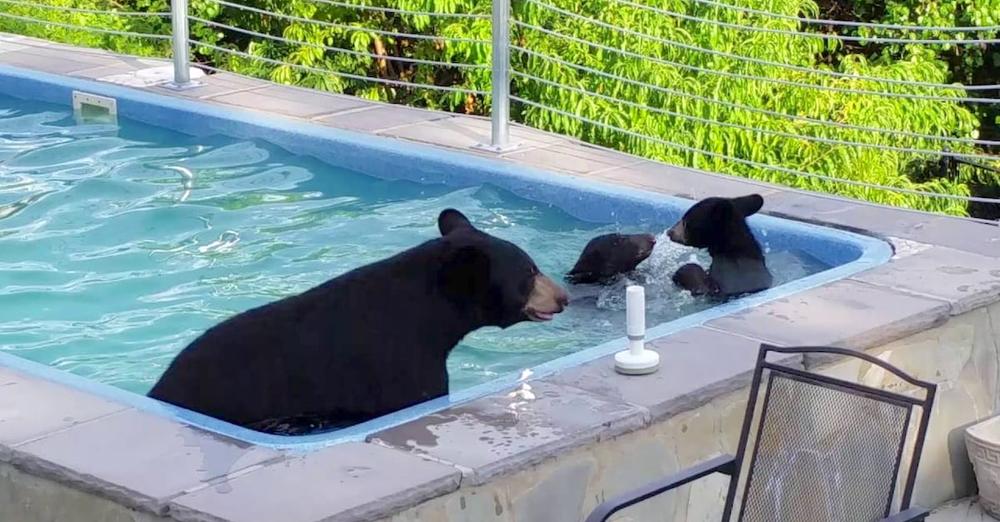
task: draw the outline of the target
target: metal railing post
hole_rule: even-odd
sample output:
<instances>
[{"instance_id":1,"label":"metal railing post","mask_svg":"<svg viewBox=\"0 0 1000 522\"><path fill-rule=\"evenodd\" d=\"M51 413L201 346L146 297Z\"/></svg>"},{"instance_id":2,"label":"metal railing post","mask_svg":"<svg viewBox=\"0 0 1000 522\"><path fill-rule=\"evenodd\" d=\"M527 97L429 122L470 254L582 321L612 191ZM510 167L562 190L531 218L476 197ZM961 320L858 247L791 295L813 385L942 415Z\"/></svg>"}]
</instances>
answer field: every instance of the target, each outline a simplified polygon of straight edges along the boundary
<instances>
[{"instance_id":1,"label":"metal railing post","mask_svg":"<svg viewBox=\"0 0 1000 522\"><path fill-rule=\"evenodd\" d=\"M510 0L493 0L492 9L492 24L491 31L492 35L491 98L491 141L489 145L482 144L478 147L500 153L516 148L518 144L511 144L509 137L509 123L510 119L509 102L510 74L509 70L510 42Z\"/></svg>"},{"instance_id":2,"label":"metal railing post","mask_svg":"<svg viewBox=\"0 0 1000 522\"><path fill-rule=\"evenodd\" d=\"M509 18L510 0L494 0L492 8L492 102L491 110L492 128L491 144L497 150L505 148L509 142L509 54L510 50L509 41Z\"/></svg>"},{"instance_id":3,"label":"metal railing post","mask_svg":"<svg viewBox=\"0 0 1000 522\"><path fill-rule=\"evenodd\" d=\"M190 73L189 46L188 7L188 0L171 0L172 42L173 72L174 80L168 85L175 89L185 89L199 85L191 80Z\"/></svg>"}]
</instances>

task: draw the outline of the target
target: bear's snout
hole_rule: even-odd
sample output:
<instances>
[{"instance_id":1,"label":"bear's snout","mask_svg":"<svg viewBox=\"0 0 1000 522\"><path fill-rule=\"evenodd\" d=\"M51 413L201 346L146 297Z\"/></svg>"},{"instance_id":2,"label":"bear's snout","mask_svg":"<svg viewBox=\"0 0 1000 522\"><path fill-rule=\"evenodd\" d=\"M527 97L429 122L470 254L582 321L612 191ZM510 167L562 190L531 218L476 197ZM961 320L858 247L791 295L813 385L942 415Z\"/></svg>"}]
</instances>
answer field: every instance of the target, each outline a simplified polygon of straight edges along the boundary
<instances>
[{"instance_id":1,"label":"bear's snout","mask_svg":"<svg viewBox=\"0 0 1000 522\"><path fill-rule=\"evenodd\" d=\"M686 240L685 233L684 221L682 220L676 224L668 230L667 234L669 239L675 243L684 244Z\"/></svg>"},{"instance_id":2,"label":"bear's snout","mask_svg":"<svg viewBox=\"0 0 1000 522\"><path fill-rule=\"evenodd\" d=\"M562 312L570 302L567 292L550 278L542 274L537 274L534 279L533 287L524 310L525 315L533 321L548 321L553 319L554 315Z\"/></svg>"},{"instance_id":3,"label":"bear's snout","mask_svg":"<svg viewBox=\"0 0 1000 522\"><path fill-rule=\"evenodd\" d=\"M656 237L651 234L642 234L637 236L638 238L639 255L643 260L649 256L655 248L656 242Z\"/></svg>"}]
</instances>

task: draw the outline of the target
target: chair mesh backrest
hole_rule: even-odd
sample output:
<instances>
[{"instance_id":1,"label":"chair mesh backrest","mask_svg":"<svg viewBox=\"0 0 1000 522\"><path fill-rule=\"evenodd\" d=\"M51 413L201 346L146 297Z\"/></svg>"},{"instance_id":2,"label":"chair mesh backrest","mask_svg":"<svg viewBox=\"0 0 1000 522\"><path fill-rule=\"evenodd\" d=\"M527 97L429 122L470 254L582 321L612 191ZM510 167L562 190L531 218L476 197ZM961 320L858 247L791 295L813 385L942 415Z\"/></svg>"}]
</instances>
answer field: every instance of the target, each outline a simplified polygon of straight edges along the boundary
<instances>
[{"instance_id":1,"label":"chair mesh backrest","mask_svg":"<svg viewBox=\"0 0 1000 522\"><path fill-rule=\"evenodd\" d=\"M887 515L897 479L901 447L906 438L911 407L866 395L861 391L826 383L813 382L771 371L765 391L754 448L744 461L748 469L739 520L746 522L874 522Z\"/></svg>"}]
</instances>

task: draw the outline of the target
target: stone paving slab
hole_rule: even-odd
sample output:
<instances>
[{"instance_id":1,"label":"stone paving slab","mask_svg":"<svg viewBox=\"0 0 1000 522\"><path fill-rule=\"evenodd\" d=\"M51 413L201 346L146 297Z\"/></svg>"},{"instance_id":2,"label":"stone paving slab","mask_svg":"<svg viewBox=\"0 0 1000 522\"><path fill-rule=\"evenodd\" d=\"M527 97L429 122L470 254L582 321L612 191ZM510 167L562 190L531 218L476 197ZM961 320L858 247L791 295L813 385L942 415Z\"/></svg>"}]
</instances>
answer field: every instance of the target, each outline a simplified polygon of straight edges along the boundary
<instances>
[{"instance_id":1,"label":"stone paving slab","mask_svg":"<svg viewBox=\"0 0 1000 522\"><path fill-rule=\"evenodd\" d=\"M138 60L131 62L124 62L84 69L70 73L73 76L91 79L100 79L108 76L124 74L133 72L138 69L162 66L166 62L149 60Z\"/></svg>"},{"instance_id":2,"label":"stone paving slab","mask_svg":"<svg viewBox=\"0 0 1000 522\"><path fill-rule=\"evenodd\" d=\"M222 95L266 88L267 84L255 79L239 75L227 73L216 73L199 79L200 86L196 88L179 90L161 86L153 87L151 90L160 94L189 98L202 99L208 99Z\"/></svg>"},{"instance_id":3,"label":"stone paving slab","mask_svg":"<svg viewBox=\"0 0 1000 522\"><path fill-rule=\"evenodd\" d=\"M950 313L950 305L943 301L903 294L889 289L852 280L841 280L831 284L785 297L708 322L706 326L723 331L767 341L782 346L796 346L807 342L813 345L840 346L855 349L863 349L890 342L914 332L928 329L944 322Z\"/></svg>"},{"instance_id":4,"label":"stone paving slab","mask_svg":"<svg viewBox=\"0 0 1000 522\"><path fill-rule=\"evenodd\" d=\"M966 498L959 499L939 507L933 510L927 519L927 522L994 522L998 519L993 518L982 509L975 496Z\"/></svg>"},{"instance_id":5,"label":"stone paving slab","mask_svg":"<svg viewBox=\"0 0 1000 522\"><path fill-rule=\"evenodd\" d=\"M543 148L527 148L502 155L506 159L531 164L549 170L559 171L574 174L584 174L595 171L615 169L624 166L641 162L640 158L623 157L620 153L615 153L596 148L559 144Z\"/></svg>"},{"instance_id":6,"label":"stone paving slab","mask_svg":"<svg viewBox=\"0 0 1000 522\"><path fill-rule=\"evenodd\" d=\"M363 108L338 113L318 118L318 123L348 130L373 133L384 132L399 127L427 121L434 121L448 118L451 116L441 112L385 105L371 104Z\"/></svg>"},{"instance_id":7,"label":"stone paving slab","mask_svg":"<svg viewBox=\"0 0 1000 522\"><path fill-rule=\"evenodd\" d=\"M68 428L79 423L89 421L126 409L126 406L91 395L83 394L74 389L25 375L0 366L0 460L4 460L4 453L10 454L8 448L50 433Z\"/></svg>"},{"instance_id":8,"label":"stone paving slab","mask_svg":"<svg viewBox=\"0 0 1000 522\"><path fill-rule=\"evenodd\" d=\"M640 428L647 423L648 413L642 408L572 387L534 380L530 385L531 389L514 396L500 394L473 401L372 435L370 441L453 464L464 470L463 484L479 485L487 482L490 478L535 464L557 452L595 441L600 437L610 437Z\"/></svg>"},{"instance_id":9,"label":"stone paving slab","mask_svg":"<svg viewBox=\"0 0 1000 522\"><path fill-rule=\"evenodd\" d=\"M571 138L539 130L513 122L510 126L510 142L524 147L570 143L583 143ZM453 122L458 126L484 133L488 138L492 127L492 121L487 117L457 114L453 114Z\"/></svg>"},{"instance_id":10,"label":"stone paving slab","mask_svg":"<svg viewBox=\"0 0 1000 522\"><path fill-rule=\"evenodd\" d=\"M98 492L127 506L141 508L157 514L165 514L167 501L172 497L217 478L282 457L278 452L214 435L162 417L135 410L126 410L83 423L13 448L11 460L14 465L29 472L75 486L86 491Z\"/></svg>"},{"instance_id":11,"label":"stone paving slab","mask_svg":"<svg viewBox=\"0 0 1000 522\"><path fill-rule=\"evenodd\" d=\"M98 55L80 54L75 60L71 61L65 59L59 55L60 51L46 48L32 47L3 52L3 64L18 66L60 74L67 74L82 70L108 65L112 63L108 58Z\"/></svg>"},{"instance_id":12,"label":"stone paving slab","mask_svg":"<svg viewBox=\"0 0 1000 522\"><path fill-rule=\"evenodd\" d=\"M755 366L761 341L706 328L696 327L651 341L648 348L660 354L661 366L655 373L642 376L626 376L615 372L614 355L607 356L575 368L565 370L544 380L572 386L641 406L649 410L653 422L696 408L723 394L749 386L752 373ZM801 357L797 355L778 359L783 364L801 367Z\"/></svg>"},{"instance_id":13,"label":"stone paving slab","mask_svg":"<svg viewBox=\"0 0 1000 522\"><path fill-rule=\"evenodd\" d=\"M853 279L890 288L900 289L946 301L951 304L951 315L958 315L1000 300L1000 258L985 256L938 246L933 246L912 255L897 258L884 265L856 275Z\"/></svg>"},{"instance_id":14,"label":"stone paving slab","mask_svg":"<svg viewBox=\"0 0 1000 522\"><path fill-rule=\"evenodd\" d=\"M712 196L735 197L756 193L766 197L781 191L781 187L736 177L706 173L689 169L674 167L648 160L642 160L633 164L599 172L593 176L617 183L644 189L668 193L693 200L697 200Z\"/></svg>"},{"instance_id":15,"label":"stone paving slab","mask_svg":"<svg viewBox=\"0 0 1000 522\"><path fill-rule=\"evenodd\" d=\"M4 35L0 35L0 52L4 52L20 50L24 49L28 46L23 43L24 38L19 36Z\"/></svg>"},{"instance_id":16,"label":"stone paving slab","mask_svg":"<svg viewBox=\"0 0 1000 522\"><path fill-rule=\"evenodd\" d=\"M214 520L249 522L367 522L398 510L458 489L461 475L454 467L432 462L391 449L364 443L347 443L323 450L305 457L291 458L179 497L170 504L171 517L180 522Z\"/></svg>"},{"instance_id":17,"label":"stone paving slab","mask_svg":"<svg viewBox=\"0 0 1000 522\"><path fill-rule=\"evenodd\" d=\"M885 236L895 236L991 256L1000 256L1000 227L952 217L879 206L823 195L781 190L765 198L764 211L770 214L813 222L826 225L833 225L863 232L873 232Z\"/></svg>"},{"instance_id":18,"label":"stone paving slab","mask_svg":"<svg viewBox=\"0 0 1000 522\"><path fill-rule=\"evenodd\" d=\"M901 236L932 244L950 247L956 249L1000 258L1000 226L975 223L963 220L947 218L936 219L929 215L925 221L917 225L911 230L904 232Z\"/></svg>"},{"instance_id":19,"label":"stone paving slab","mask_svg":"<svg viewBox=\"0 0 1000 522\"><path fill-rule=\"evenodd\" d=\"M313 118L332 113L362 107L369 103L361 99L345 96L334 96L324 93L302 89L291 90L280 86L270 86L259 89L247 90L214 96L213 100L226 104L259 111L271 112L299 118Z\"/></svg>"},{"instance_id":20,"label":"stone paving slab","mask_svg":"<svg viewBox=\"0 0 1000 522\"><path fill-rule=\"evenodd\" d=\"M462 150L468 152L477 152L476 146L490 143L490 120L453 116L448 118L390 129L379 134L440 146ZM510 133L512 141L520 144L524 147L542 147L557 143L569 143L568 139L527 128L518 126L511 126ZM485 150L478 153L486 154ZM496 156L490 152L489 156Z\"/></svg>"}]
</instances>

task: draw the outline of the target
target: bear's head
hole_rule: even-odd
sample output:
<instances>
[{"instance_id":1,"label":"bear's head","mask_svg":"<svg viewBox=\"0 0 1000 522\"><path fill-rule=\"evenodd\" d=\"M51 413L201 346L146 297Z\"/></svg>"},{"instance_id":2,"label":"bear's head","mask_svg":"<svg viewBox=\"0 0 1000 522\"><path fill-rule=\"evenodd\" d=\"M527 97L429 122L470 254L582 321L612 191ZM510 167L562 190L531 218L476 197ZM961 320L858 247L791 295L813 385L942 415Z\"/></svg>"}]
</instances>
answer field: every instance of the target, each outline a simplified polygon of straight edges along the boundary
<instances>
[{"instance_id":1,"label":"bear's head","mask_svg":"<svg viewBox=\"0 0 1000 522\"><path fill-rule=\"evenodd\" d=\"M547 321L564 310L568 303L568 296L564 289L540 271L530 256L514 244L476 229L462 213L453 209L445 209L438 217L438 227L445 245L438 280L446 297L471 314L476 322L483 326L496 326L504 328L523 321Z\"/></svg>"},{"instance_id":2,"label":"bear's head","mask_svg":"<svg viewBox=\"0 0 1000 522\"><path fill-rule=\"evenodd\" d=\"M650 256L656 243L655 235L647 234L633 234L629 235L613 233L595 237L587 244L576 263L566 276L566 280L574 284L591 284L604 282L620 274L631 272L642 262Z\"/></svg>"},{"instance_id":3,"label":"bear's head","mask_svg":"<svg viewBox=\"0 0 1000 522\"><path fill-rule=\"evenodd\" d=\"M760 195L753 194L747 196L732 198L712 197L704 199L693 205L673 227L668 230L668 236L672 242L697 248L706 248L710 251L725 251L735 242L741 244L748 240L756 245L745 222L745 218L758 212L765 202Z\"/></svg>"},{"instance_id":4,"label":"bear's head","mask_svg":"<svg viewBox=\"0 0 1000 522\"><path fill-rule=\"evenodd\" d=\"M717 295L721 294L721 289L718 283L702 268L696 264L690 263L682 266L672 275L672 280L676 285L689 291L693 296L708 295Z\"/></svg>"}]
</instances>

